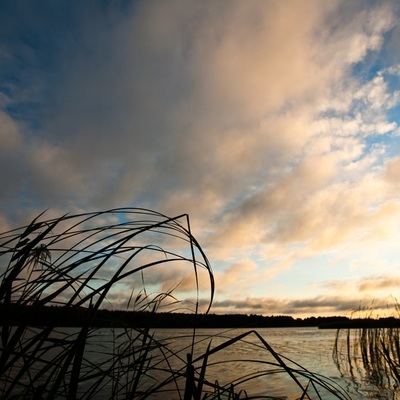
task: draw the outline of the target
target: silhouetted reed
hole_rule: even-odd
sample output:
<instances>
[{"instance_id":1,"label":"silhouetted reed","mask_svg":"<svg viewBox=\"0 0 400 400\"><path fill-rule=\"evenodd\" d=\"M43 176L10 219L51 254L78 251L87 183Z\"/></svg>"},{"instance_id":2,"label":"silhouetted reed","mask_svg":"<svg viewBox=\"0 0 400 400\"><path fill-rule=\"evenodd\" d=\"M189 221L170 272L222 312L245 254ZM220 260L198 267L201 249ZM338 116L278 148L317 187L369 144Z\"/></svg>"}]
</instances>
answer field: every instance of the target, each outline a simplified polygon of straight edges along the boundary
<instances>
[{"instance_id":1,"label":"silhouetted reed","mask_svg":"<svg viewBox=\"0 0 400 400\"><path fill-rule=\"evenodd\" d=\"M320 398L320 393L327 393L339 399L349 399L348 395L330 380L307 370L276 352L255 330L232 337L217 336L201 338L193 328L190 337L160 338L147 326L129 326L107 329L107 335L94 325L97 310L109 307L116 301L127 310L137 310L155 313L160 310L187 310L196 318L200 296L200 281L206 277L209 288L208 312L214 296L214 279L210 264L204 252L192 234L188 216L184 214L172 218L147 209L128 208L65 216L45 220L41 214L27 226L0 234L0 305L3 311L1 331L0 378L0 399L124 399L167 398L190 400L204 399L275 398L266 394L251 397L241 386L262 377L272 385L277 374L285 374L297 389L296 399ZM191 268L194 278L195 300L189 304L179 300L174 292L176 286L153 293L147 288L157 289L153 281L147 285L147 273L157 268L168 268L172 275L176 264ZM58 306L60 311L74 309L76 315L84 315L74 328L59 328L50 318L47 323L35 326L28 322L30 314L43 310L43 306ZM254 371L222 383L222 377L210 373L225 363L252 362L258 366ZM225 352L231 355L230 349L240 344L255 346L263 351L263 358L247 360L219 356ZM218 344L211 346L218 339Z\"/></svg>"},{"instance_id":2,"label":"silhouetted reed","mask_svg":"<svg viewBox=\"0 0 400 400\"><path fill-rule=\"evenodd\" d=\"M352 377L356 381L362 379L368 383L373 385L384 392L389 392L389 396L396 391L400 383L400 327L362 327L358 328L337 329L333 357L334 361L341 372Z\"/></svg>"}]
</instances>

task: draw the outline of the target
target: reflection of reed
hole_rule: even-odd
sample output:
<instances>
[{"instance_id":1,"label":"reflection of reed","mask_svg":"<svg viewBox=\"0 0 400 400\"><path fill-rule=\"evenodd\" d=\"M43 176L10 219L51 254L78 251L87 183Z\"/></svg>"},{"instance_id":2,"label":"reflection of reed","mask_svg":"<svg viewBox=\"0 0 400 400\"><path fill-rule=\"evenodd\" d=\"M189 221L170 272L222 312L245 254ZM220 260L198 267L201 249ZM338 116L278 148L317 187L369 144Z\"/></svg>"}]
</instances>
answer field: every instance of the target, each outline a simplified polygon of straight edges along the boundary
<instances>
[{"instance_id":1,"label":"reflection of reed","mask_svg":"<svg viewBox=\"0 0 400 400\"><path fill-rule=\"evenodd\" d=\"M350 377L355 381L361 378L357 375L361 372L362 378L369 384L374 385L382 390L393 392L399 387L400 379L400 329L397 327L389 328L368 328L346 329L338 329L337 331L333 354L334 361L341 373Z\"/></svg>"}]
</instances>

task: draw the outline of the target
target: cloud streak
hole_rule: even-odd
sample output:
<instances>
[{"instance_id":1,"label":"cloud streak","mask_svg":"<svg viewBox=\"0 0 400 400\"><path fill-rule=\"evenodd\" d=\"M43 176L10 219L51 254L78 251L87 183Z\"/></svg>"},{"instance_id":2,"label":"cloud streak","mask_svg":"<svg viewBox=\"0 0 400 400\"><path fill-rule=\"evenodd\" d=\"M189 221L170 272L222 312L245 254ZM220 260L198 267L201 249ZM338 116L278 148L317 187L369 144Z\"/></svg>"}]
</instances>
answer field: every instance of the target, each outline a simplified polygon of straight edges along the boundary
<instances>
[{"instance_id":1,"label":"cloud streak","mask_svg":"<svg viewBox=\"0 0 400 400\"><path fill-rule=\"evenodd\" d=\"M227 314L231 313L242 314L284 315L301 316L320 315L329 316L349 315L360 317L364 317L373 315L381 317L390 315L390 310L397 305L393 300L387 299L380 301L366 303L366 302L356 298L330 297L317 297L315 298L307 298L299 300L284 300L273 298L248 298L241 300L235 300L215 301L213 309L215 313Z\"/></svg>"}]
</instances>

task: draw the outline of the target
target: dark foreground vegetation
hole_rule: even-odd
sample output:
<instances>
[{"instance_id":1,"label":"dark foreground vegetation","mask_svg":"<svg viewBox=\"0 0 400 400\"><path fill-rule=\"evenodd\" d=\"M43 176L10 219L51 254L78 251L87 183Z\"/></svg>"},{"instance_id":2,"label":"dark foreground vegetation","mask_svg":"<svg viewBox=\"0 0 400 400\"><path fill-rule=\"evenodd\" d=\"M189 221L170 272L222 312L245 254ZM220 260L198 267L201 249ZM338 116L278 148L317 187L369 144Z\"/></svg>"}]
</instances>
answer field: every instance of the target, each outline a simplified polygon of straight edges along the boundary
<instances>
[{"instance_id":1,"label":"dark foreground vegetation","mask_svg":"<svg viewBox=\"0 0 400 400\"><path fill-rule=\"evenodd\" d=\"M327 378L307 370L274 350L254 328L231 338L222 337L198 338L196 327L208 325L259 326L268 321L283 326L301 322L287 317L262 318L255 316L217 316L209 314L215 291L212 269L204 252L192 234L187 214L171 218L150 210L132 208L64 216L46 220L42 214L27 226L0 234L0 304L2 317L0 331L0 399L28 399L33 400L146 399L150 398L196 400L209 399L277 398L266 393L254 395L246 391L259 379L273 387L276 377L286 376L288 390L295 399L321 399L328 394L329 398L350 399L346 391ZM147 273L160 268L168 268L169 273L176 264L190 269L194 277L194 289L198 297L190 304L183 304L172 289L149 293L146 285ZM173 325L191 326L191 334L174 342L173 338L158 339L150 328L172 323L174 317ZM236 359L234 345L256 346L261 357L256 360ZM199 314L198 306L200 298L199 283L207 279L209 286L209 306L206 314ZM105 311L113 298L120 298L128 287L130 291L125 300L126 311ZM240 376L214 375L231 362ZM110 326L114 324L124 329L110 329L111 338L104 339L97 326ZM251 372L241 375L240 362L255 365ZM185 309L185 314L159 313L166 309ZM72 324L75 329L59 329Z\"/></svg>"}]
</instances>

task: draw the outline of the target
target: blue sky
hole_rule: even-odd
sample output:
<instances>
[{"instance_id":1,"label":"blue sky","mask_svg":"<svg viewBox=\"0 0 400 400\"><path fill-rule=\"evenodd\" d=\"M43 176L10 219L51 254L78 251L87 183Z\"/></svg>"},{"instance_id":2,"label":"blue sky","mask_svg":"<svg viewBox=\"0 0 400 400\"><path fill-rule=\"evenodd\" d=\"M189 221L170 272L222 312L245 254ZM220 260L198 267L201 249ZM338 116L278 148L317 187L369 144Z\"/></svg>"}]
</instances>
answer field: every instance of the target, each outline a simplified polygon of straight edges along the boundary
<instances>
[{"instance_id":1,"label":"blue sky","mask_svg":"<svg viewBox=\"0 0 400 400\"><path fill-rule=\"evenodd\" d=\"M217 288L213 312L312 315L350 315L354 310L374 304L378 315L386 315L399 294L400 184L399 120L400 36L398 1L165 1L35 2L6 0L0 6L0 225L1 231L24 224L47 208L48 216L129 206L147 207L169 215L190 214L193 232L206 252L214 269ZM173 279L187 281L189 272L179 268L152 276L153 283ZM182 296L190 295L181 284Z\"/></svg>"}]
</instances>

